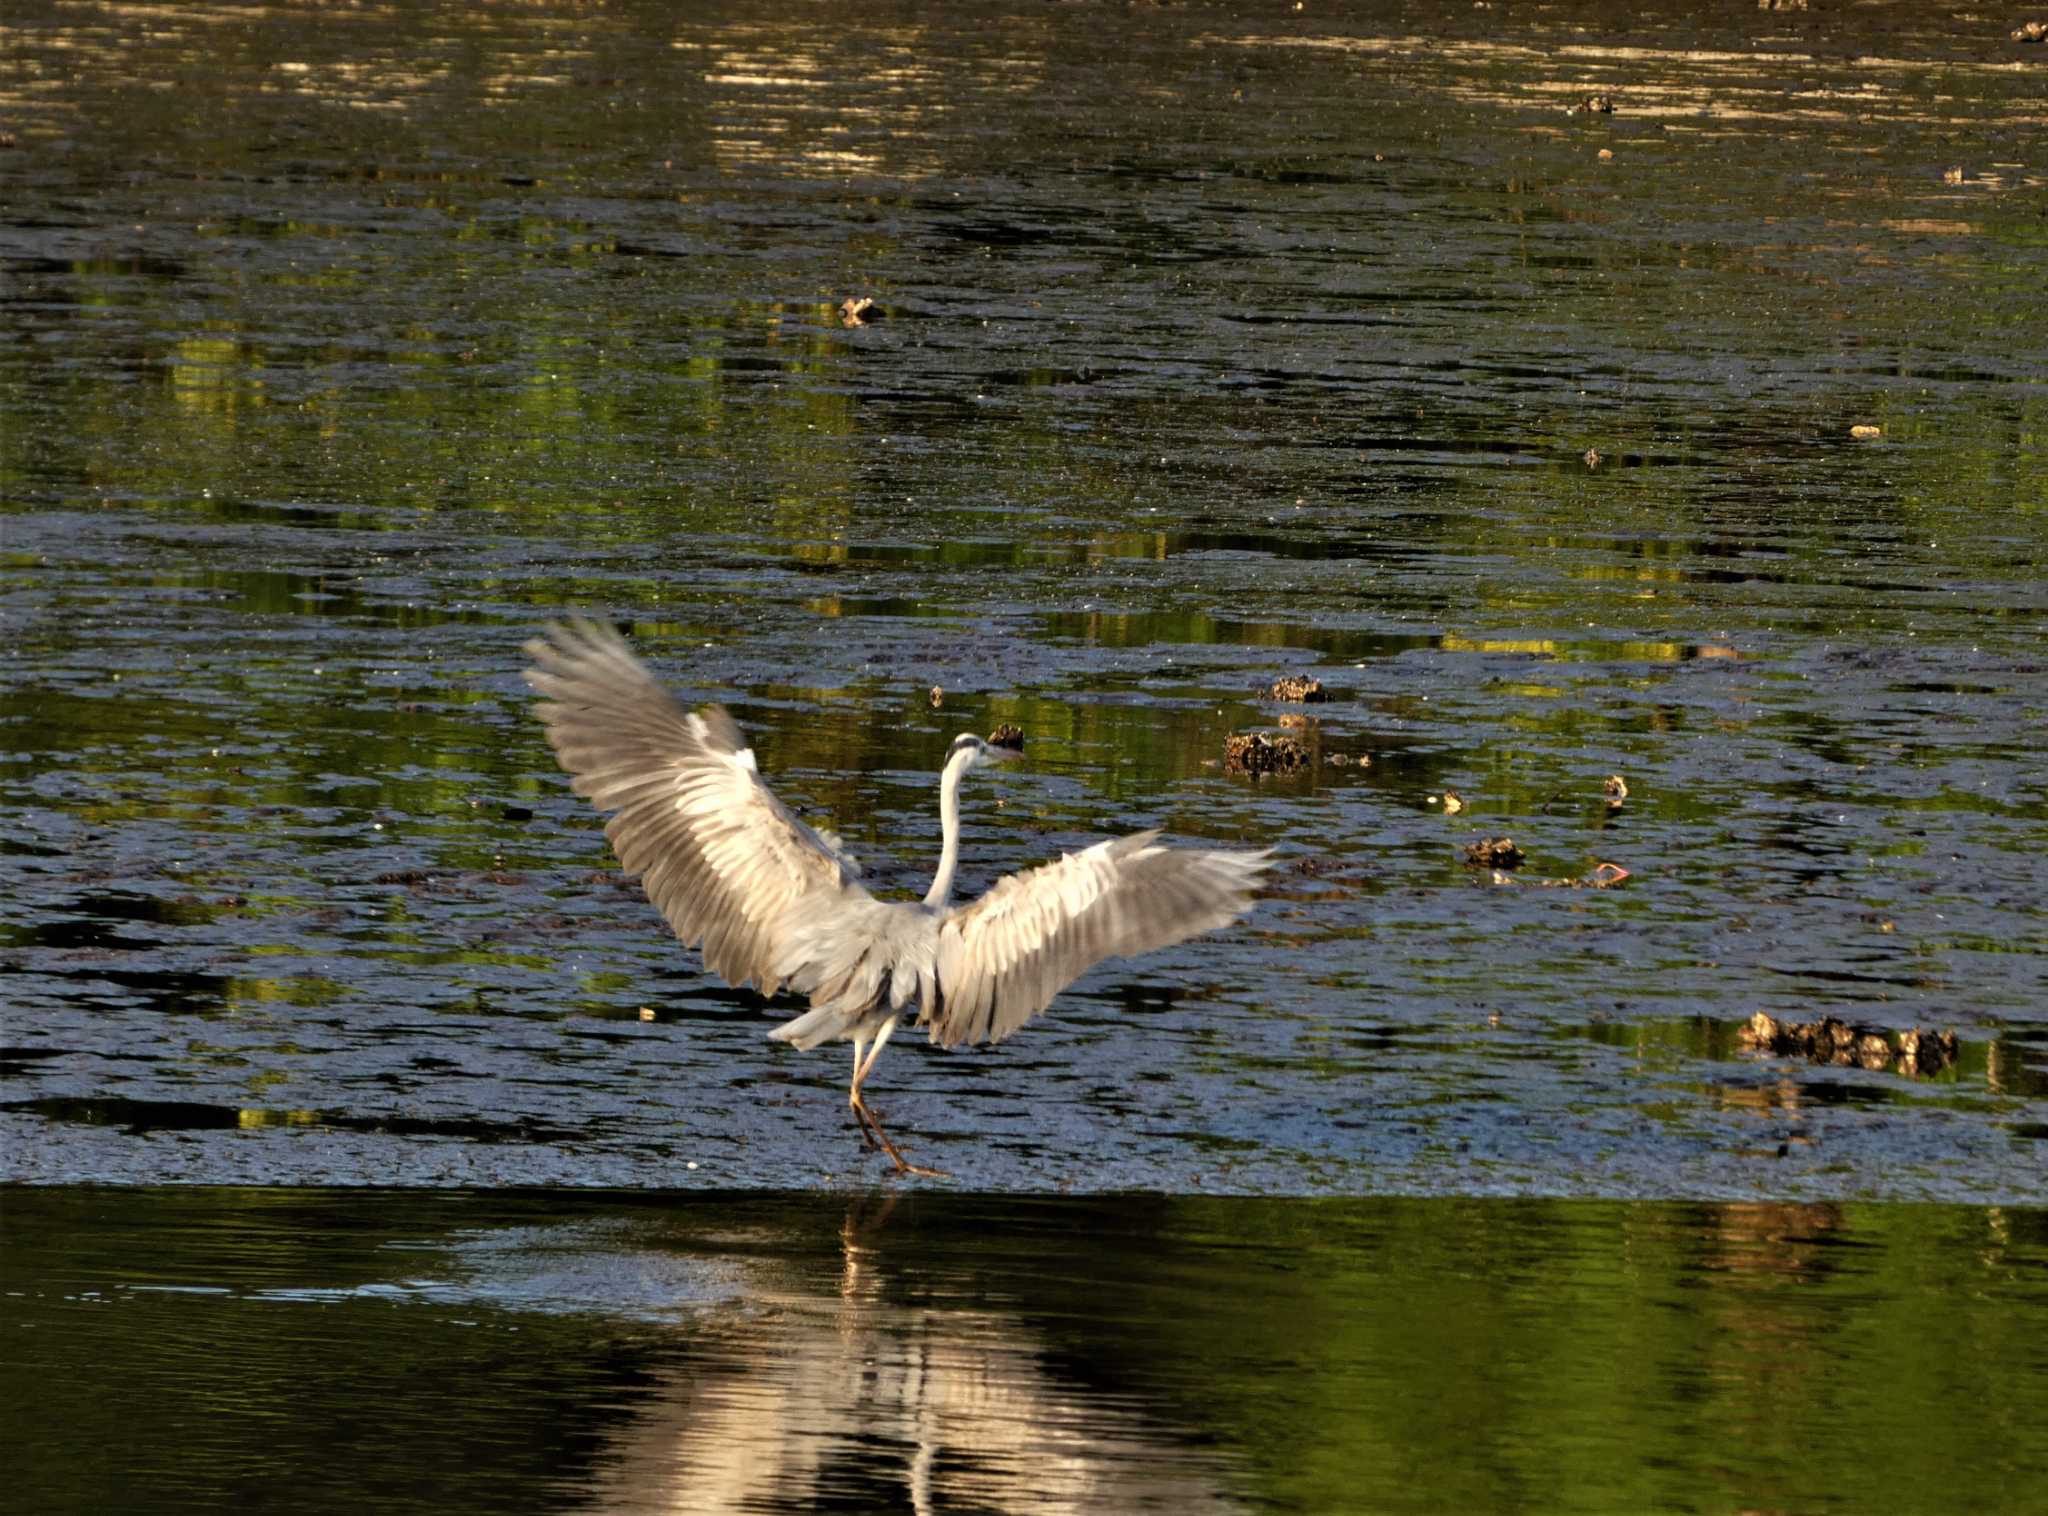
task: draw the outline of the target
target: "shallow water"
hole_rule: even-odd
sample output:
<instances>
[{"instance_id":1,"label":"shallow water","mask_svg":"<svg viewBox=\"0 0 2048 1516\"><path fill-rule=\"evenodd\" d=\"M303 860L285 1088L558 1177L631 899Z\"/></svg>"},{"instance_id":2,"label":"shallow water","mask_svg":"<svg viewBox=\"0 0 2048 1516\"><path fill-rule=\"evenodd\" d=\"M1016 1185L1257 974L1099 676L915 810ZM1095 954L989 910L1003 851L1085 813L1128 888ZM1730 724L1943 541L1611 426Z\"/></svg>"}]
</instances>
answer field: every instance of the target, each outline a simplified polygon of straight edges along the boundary
<instances>
[{"instance_id":1,"label":"shallow water","mask_svg":"<svg viewBox=\"0 0 2048 1516\"><path fill-rule=\"evenodd\" d=\"M705 980L611 867L598 826L554 771L518 677L521 641L563 607L617 616L685 695L729 702L785 795L836 824L887 884L918 890L935 852L932 771L954 731L1023 723L1030 761L969 794L966 884L1137 827L1281 850L1277 884L1244 927L1085 979L1022 1037L989 1054L892 1047L872 1090L899 1137L966 1187L2037 1201L2048 1195L2048 913L2040 565L2047 540L2037 51L1894 4L1843 14L1370 8L1349 17L962 7L936 18L772 7L403 13L30 6L0 66L4 603L9 675L0 696L0 922L5 1174L12 1179L787 1188L873 1177L843 1106L844 1057L769 1045L762 1007ZM1734 1031L1757 1012L1957 1032L1960 1062L1932 1078L1743 1054ZM1220 769L1224 737L1283 715L1260 691L1294 671L1321 676L1309 775L1255 784ZM1464 844L1507 832L1530 857L1510 884L1464 865ZM1543 887L1608 862L1631 872L1619 888ZM886 319L843 326L847 295L873 295Z\"/></svg>"},{"instance_id":2,"label":"shallow water","mask_svg":"<svg viewBox=\"0 0 2048 1516\"><path fill-rule=\"evenodd\" d=\"M0 1301L0 1397L15 1448L10 1479L52 1509L220 1509L240 1505L454 1512L516 1509L1205 1511L2038 1510L2048 1450L2048 1216L2038 1210L1929 1206L1115 1196L547 1195L461 1192L19 1189L0 1194L11 1238Z\"/></svg>"}]
</instances>

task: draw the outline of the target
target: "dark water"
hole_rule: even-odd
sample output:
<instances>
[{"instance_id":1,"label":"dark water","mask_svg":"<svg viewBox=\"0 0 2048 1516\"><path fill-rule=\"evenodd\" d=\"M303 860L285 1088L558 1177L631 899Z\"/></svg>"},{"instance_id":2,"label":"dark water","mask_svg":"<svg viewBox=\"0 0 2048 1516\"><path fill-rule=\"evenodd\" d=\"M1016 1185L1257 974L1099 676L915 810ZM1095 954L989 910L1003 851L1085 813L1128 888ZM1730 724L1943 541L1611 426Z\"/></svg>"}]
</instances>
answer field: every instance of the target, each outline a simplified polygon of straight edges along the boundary
<instances>
[{"instance_id":1,"label":"dark water","mask_svg":"<svg viewBox=\"0 0 2048 1516\"><path fill-rule=\"evenodd\" d=\"M1004 1508L1033 1468L1055 1504L1332 1508L2041 1509L2041 1213L2048 1199L2047 314L2040 49L2007 39L2019 16L1909 6L946 6L149 7L25 1L8 9L0 78L0 1167L11 1377L42 1471L81 1509L162 1487L187 1504L259 1503L288 1464L319 1506L818 1502ZM953 733L1020 722L1028 760L969 789L964 886L1138 827L1279 852L1275 885L1240 928L1089 976L1001 1049L948 1055L899 1039L869 1089L905 1146L955 1177L889 1204L844 1107L845 1054L767 1044L772 1012L705 979L615 867L531 719L519 644L567 608L614 617L686 697L727 701L786 799L838 828L884 885L921 892L936 852L933 773ZM1951 1067L1834 1065L1746 1050L1737 1031L1757 1013L1957 1034ZM1225 738L1293 715L1313 761L1302 775L1253 782L1221 767ZM1509 834L1528 860L1505 880L1466 865L1466 845ZM1319 676L1331 700L1288 709L1263 694L1282 673ZM142 1426L118 1462L78 1458Z\"/></svg>"},{"instance_id":2,"label":"dark water","mask_svg":"<svg viewBox=\"0 0 2048 1516\"><path fill-rule=\"evenodd\" d=\"M2048 1457L2048 1217L2041 1212L1932 1206L1118 1197L547 1195L460 1192L11 1190L1 1323L12 1345L0 1369L15 1491L63 1490L76 1509L682 1510L1277 1511L2038 1511Z\"/></svg>"}]
</instances>

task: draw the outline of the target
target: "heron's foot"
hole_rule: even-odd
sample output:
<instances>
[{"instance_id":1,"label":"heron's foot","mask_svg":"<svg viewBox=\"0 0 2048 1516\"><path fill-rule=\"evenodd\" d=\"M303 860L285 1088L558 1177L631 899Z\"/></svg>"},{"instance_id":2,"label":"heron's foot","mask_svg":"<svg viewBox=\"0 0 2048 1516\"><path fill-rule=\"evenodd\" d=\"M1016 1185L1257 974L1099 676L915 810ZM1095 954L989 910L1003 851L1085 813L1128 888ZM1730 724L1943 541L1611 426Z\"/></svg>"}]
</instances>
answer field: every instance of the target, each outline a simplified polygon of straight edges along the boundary
<instances>
[{"instance_id":1,"label":"heron's foot","mask_svg":"<svg viewBox=\"0 0 2048 1516\"><path fill-rule=\"evenodd\" d=\"M896 1176L912 1175L937 1178L951 1178L947 1172L909 1162L887 1135L876 1116L856 1094L851 1103L862 1123L865 1141L870 1137L869 1148L877 1146L894 1162Z\"/></svg>"}]
</instances>

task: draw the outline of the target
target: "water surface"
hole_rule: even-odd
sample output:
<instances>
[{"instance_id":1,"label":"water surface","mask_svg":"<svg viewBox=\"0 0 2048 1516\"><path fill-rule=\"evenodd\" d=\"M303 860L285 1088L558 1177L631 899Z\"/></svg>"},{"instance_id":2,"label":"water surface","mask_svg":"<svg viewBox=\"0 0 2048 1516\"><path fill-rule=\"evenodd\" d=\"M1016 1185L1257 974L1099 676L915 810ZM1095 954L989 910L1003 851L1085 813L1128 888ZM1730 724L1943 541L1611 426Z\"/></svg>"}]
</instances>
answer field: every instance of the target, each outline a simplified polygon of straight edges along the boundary
<instances>
[{"instance_id":1,"label":"water surface","mask_svg":"<svg viewBox=\"0 0 2048 1516\"><path fill-rule=\"evenodd\" d=\"M2038 1510L2048 1449L2048 1219L2041 1211L1959 1207L1113 1196L531 1194L458 1192L19 1189L0 1195L10 1239L0 1286L0 1408L16 1436L11 1479L49 1509L218 1509L243 1504L391 1510L1437 1511Z\"/></svg>"}]
</instances>

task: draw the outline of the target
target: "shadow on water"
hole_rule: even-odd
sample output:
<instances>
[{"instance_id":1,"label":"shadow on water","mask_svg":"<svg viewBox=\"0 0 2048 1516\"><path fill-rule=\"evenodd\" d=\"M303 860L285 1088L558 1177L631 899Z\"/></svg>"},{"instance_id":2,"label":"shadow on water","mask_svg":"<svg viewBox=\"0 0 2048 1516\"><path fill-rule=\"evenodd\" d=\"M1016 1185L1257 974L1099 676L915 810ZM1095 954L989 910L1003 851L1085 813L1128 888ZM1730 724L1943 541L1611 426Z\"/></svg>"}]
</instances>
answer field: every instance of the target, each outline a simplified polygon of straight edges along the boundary
<instances>
[{"instance_id":1,"label":"shadow on water","mask_svg":"<svg viewBox=\"0 0 2048 1516\"><path fill-rule=\"evenodd\" d=\"M596 1196L382 1192L0 1191L10 1236L0 1316L16 1346L0 1369L0 1403L19 1438L11 1478L55 1507L104 1510L145 1489L160 1508L220 1508L291 1495L321 1508L500 1509L1310 1510L1810 1508L2025 1510L2048 1428L2048 1380L2041 1359L2048 1226L2040 1212L1885 1206L1343 1200L1304 1202L1120 1196L1081 1200L915 1195ZM1870 1458L1865 1432L1911 1409L1913 1457ZM1953 1396L1954 1382L1999 1386L1991 1396ZM1224 1299L1258 1305L1225 1320L1213 1308Z\"/></svg>"}]
</instances>

